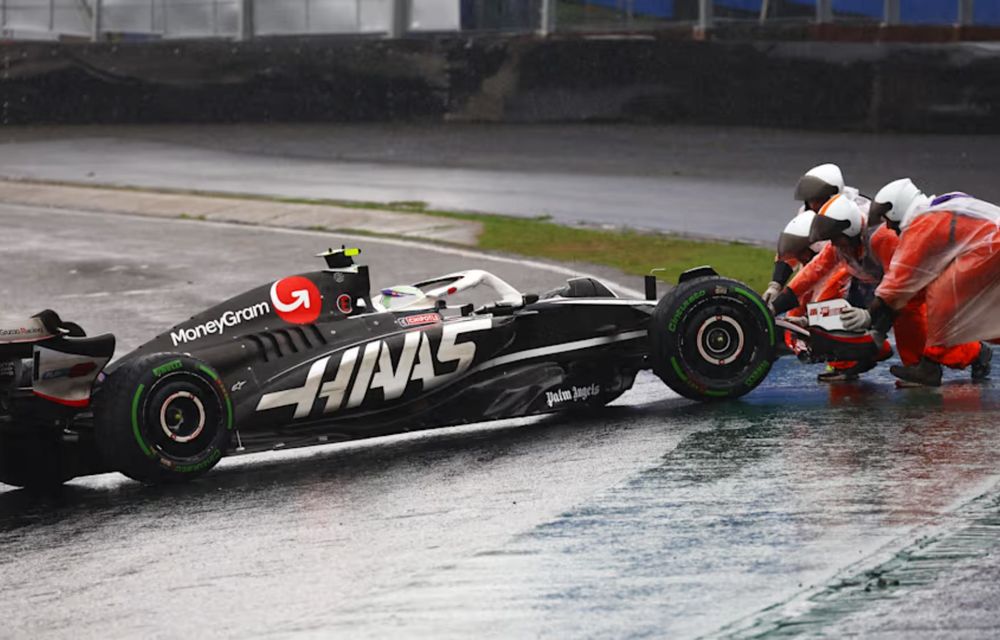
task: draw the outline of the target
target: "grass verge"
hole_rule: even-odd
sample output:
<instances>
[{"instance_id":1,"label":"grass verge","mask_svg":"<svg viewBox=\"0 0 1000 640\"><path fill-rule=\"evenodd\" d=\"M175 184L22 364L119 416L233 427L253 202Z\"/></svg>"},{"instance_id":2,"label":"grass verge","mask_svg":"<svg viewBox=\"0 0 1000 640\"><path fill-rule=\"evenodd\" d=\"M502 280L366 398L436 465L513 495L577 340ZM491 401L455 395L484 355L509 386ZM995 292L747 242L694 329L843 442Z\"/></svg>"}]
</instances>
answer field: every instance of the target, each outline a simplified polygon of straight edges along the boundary
<instances>
[{"instance_id":1,"label":"grass verge","mask_svg":"<svg viewBox=\"0 0 1000 640\"><path fill-rule=\"evenodd\" d=\"M655 268L664 269L657 276L666 283L674 283L683 271L700 265L711 265L722 275L740 280L759 291L765 289L773 263L773 251L748 243L694 239L672 234L628 230L565 226L551 222L547 217L533 218L436 210L419 201L381 203L285 197L230 193L37 180L20 180L27 183L125 191L191 195L201 197L331 206L422 214L446 218L477 221L484 228L477 242L480 249L565 262L578 262L611 267L633 275L645 275ZM317 231L332 230L322 225ZM182 218L195 218L183 213Z\"/></svg>"},{"instance_id":2,"label":"grass verge","mask_svg":"<svg viewBox=\"0 0 1000 640\"><path fill-rule=\"evenodd\" d=\"M431 210L419 202L396 202L385 205L375 205L376 208L479 221L484 227L477 246L482 249L566 262L580 262L612 267L637 276L646 275L654 268L663 268L656 275L665 282L674 283L683 271L700 265L711 265L722 275L740 280L761 292L769 282L774 256L773 250L745 243L695 239L669 234L619 229L603 229L567 226L554 223L545 218L527 218L487 214L473 214Z\"/></svg>"},{"instance_id":3,"label":"grass verge","mask_svg":"<svg viewBox=\"0 0 1000 640\"><path fill-rule=\"evenodd\" d=\"M540 220L511 219L497 216L489 216L482 220L485 229L479 239L480 248L562 261L583 262L613 267L634 275L647 275L651 268L664 268L658 277L668 283L675 283L682 272L695 266L710 265L722 275L743 281L756 290L763 290L769 280L769 269L773 262L773 252L760 247L739 243L694 240L666 234L637 232L626 230L608 230L568 227Z\"/></svg>"}]
</instances>

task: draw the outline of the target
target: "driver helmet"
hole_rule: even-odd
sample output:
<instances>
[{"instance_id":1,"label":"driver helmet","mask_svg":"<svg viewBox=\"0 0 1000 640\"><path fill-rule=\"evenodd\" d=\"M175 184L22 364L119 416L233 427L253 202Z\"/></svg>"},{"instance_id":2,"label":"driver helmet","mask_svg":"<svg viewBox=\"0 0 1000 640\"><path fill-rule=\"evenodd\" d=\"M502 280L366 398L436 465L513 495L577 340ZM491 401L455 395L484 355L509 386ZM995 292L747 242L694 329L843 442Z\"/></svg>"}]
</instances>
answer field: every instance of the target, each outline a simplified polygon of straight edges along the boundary
<instances>
[{"instance_id":1,"label":"driver helmet","mask_svg":"<svg viewBox=\"0 0 1000 640\"><path fill-rule=\"evenodd\" d=\"M402 285L386 288L381 290L380 295L376 302L384 309L388 311L395 311L406 309L429 307L433 306L430 300L422 290L414 286Z\"/></svg>"},{"instance_id":2,"label":"driver helmet","mask_svg":"<svg viewBox=\"0 0 1000 640\"><path fill-rule=\"evenodd\" d=\"M817 242L825 240L835 240L841 237L851 238L858 238L866 226L866 220L858 205L846 197L838 195L827 202L817 213L812 222L809 237L811 242Z\"/></svg>"},{"instance_id":3,"label":"driver helmet","mask_svg":"<svg viewBox=\"0 0 1000 640\"><path fill-rule=\"evenodd\" d=\"M869 211L869 224L874 226L884 221L889 228L899 232L901 223L905 215L913 208L920 204L927 202L929 198L908 178L902 178L891 182L882 187L874 198Z\"/></svg>"},{"instance_id":4,"label":"driver helmet","mask_svg":"<svg viewBox=\"0 0 1000 640\"><path fill-rule=\"evenodd\" d=\"M843 175L839 166L831 163L819 165L810 169L799 179L794 192L794 199L803 202L805 209L811 209L815 211L831 198L843 192L845 187Z\"/></svg>"}]
</instances>

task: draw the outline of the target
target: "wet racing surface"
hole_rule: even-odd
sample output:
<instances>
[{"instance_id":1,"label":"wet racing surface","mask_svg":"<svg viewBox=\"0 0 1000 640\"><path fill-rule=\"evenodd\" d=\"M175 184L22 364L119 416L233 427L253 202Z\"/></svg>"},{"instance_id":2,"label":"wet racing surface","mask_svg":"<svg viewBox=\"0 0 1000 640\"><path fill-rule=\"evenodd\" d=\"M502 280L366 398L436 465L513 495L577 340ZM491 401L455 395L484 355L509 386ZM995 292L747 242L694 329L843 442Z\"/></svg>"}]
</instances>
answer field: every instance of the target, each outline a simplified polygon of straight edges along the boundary
<instances>
[{"instance_id":1,"label":"wet racing surface","mask_svg":"<svg viewBox=\"0 0 1000 640\"><path fill-rule=\"evenodd\" d=\"M344 636L651 637L776 633L807 608L815 611L807 631L838 635L885 627L899 638L941 624L934 607L962 611L935 590L937 584L958 584L997 543L988 526L997 513L1000 395L992 384L972 385L963 374L950 374L942 389L896 389L883 367L856 385L817 386L816 369L784 359L758 391L740 401L706 406L679 399L650 374L605 412L484 424L308 449L227 459L201 480L183 487L146 488L116 475L77 479L53 497L0 488L0 616L10 637ZM310 254L329 243L329 236L112 216L70 215L27 208L1 207L0 220L6 235L0 293L12 308L53 307L89 328L119 332L123 350L216 299L283 274L314 268ZM376 282L400 282L453 268L433 263L441 256L373 243L366 255ZM960 618L949 628L987 638L997 622L995 581L979 576L974 624ZM562 276L484 263L519 286L532 289L558 284ZM936 540L946 549L916 570L908 563ZM845 583L855 587L849 605L842 596ZM887 566L884 586L871 575Z\"/></svg>"},{"instance_id":2,"label":"wet racing surface","mask_svg":"<svg viewBox=\"0 0 1000 640\"><path fill-rule=\"evenodd\" d=\"M848 183L869 194L904 174L913 178L928 194L960 190L994 202L1000 198L995 176L996 135L883 135L708 127L603 125L435 125L423 124L287 124L52 127L7 127L0 129L0 176L105 184L368 201L425 201L434 207L532 216L546 214L561 222L615 225L761 242L772 246L784 221L794 214L793 187L804 170L823 162L841 163Z\"/></svg>"}]
</instances>

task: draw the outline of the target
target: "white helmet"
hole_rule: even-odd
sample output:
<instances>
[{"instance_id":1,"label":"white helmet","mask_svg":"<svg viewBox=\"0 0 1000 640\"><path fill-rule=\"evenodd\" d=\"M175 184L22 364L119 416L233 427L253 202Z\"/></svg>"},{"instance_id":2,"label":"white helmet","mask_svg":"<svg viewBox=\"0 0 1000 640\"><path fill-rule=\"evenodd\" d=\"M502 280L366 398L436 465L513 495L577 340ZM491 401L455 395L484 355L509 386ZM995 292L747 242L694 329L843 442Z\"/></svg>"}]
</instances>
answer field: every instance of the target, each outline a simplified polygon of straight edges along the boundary
<instances>
[{"instance_id":1,"label":"white helmet","mask_svg":"<svg viewBox=\"0 0 1000 640\"><path fill-rule=\"evenodd\" d=\"M808 209L801 212L790 220L779 237L777 249L778 257L782 260L797 259L801 261L800 255L808 249L817 254L822 247L810 241L811 226L816 213Z\"/></svg>"},{"instance_id":2,"label":"white helmet","mask_svg":"<svg viewBox=\"0 0 1000 640\"><path fill-rule=\"evenodd\" d=\"M827 163L812 168L803 175L798 182L794 194L794 199L804 202L815 200L825 201L834 196L843 192L845 184L842 172L839 166L831 163Z\"/></svg>"},{"instance_id":3,"label":"white helmet","mask_svg":"<svg viewBox=\"0 0 1000 640\"><path fill-rule=\"evenodd\" d=\"M810 242L816 242L826 240L832 240L841 235L851 238L859 237L866 226L866 220L858 205L847 197L838 195L829 200L819 211L812 222L810 233Z\"/></svg>"},{"instance_id":4,"label":"white helmet","mask_svg":"<svg viewBox=\"0 0 1000 640\"><path fill-rule=\"evenodd\" d=\"M898 229L901 222L908 211L917 204L925 202L929 199L908 177L890 182L880 189L873 200L869 213L869 223L874 226L885 220L888 226Z\"/></svg>"}]
</instances>

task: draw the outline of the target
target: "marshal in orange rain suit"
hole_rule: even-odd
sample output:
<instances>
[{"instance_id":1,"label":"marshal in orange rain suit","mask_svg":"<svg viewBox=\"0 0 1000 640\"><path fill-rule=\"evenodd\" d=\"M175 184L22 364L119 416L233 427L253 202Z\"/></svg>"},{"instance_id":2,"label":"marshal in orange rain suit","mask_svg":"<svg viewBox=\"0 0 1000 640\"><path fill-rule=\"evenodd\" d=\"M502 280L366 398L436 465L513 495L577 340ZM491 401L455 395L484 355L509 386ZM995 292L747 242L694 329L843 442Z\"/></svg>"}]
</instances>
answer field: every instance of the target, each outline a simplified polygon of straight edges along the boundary
<instances>
[{"instance_id":1,"label":"marshal in orange rain suit","mask_svg":"<svg viewBox=\"0 0 1000 640\"><path fill-rule=\"evenodd\" d=\"M873 233L863 232L863 240L855 255L846 255L831 242L790 281L788 288L800 299L831 274L844 272L866 284L874 286L879 283L894 254L899 243L897 234L883 225L877 228ZM907 365L916 364L923 353L926 334L926 319L922 300L903 306L893 326L896 336L897 347L902 362ZM825 291L812 297L818 301L842 296L833 291ZM845 368L850 363L837 363L837 368Z\"/></svg>"},{"instance_id":2,"label":"marshal in orange rain suit","mask_svg":"<svg viewBox=\"0 0 1000 640\"><path fill-rule=\"evenodd\" d=\"M933 210L916 216L903 231L901 241L891 265L876 292L877 299L872 308L874 322L879 300L893 310L906 309L916 303L926 303L928 335L926 355L929 359L954 368L967 366L978 357L981 347L979 339L1000 343L1000 235L996 221L948 210Z\"/></svg>"},{"instance_id":3,"label":"marshal in orange rain suit","mask_svg":"<svg viewBox=\"0 0 1000 640\"><path fill-rule=\"evenodd\" d=\"M845 265L833 270L822 274L807 286L796 292L799 305L786 313L788 317L805 317L807 313L807 304L846 297L851 276ZM816 256L822 255L822 250L809 260L794 256L776 256L776 262L781 261L793 269L800 266L803 268L814 260ZM823 246L829 246L828 242Z\"/></svg>"}]
</instances>

